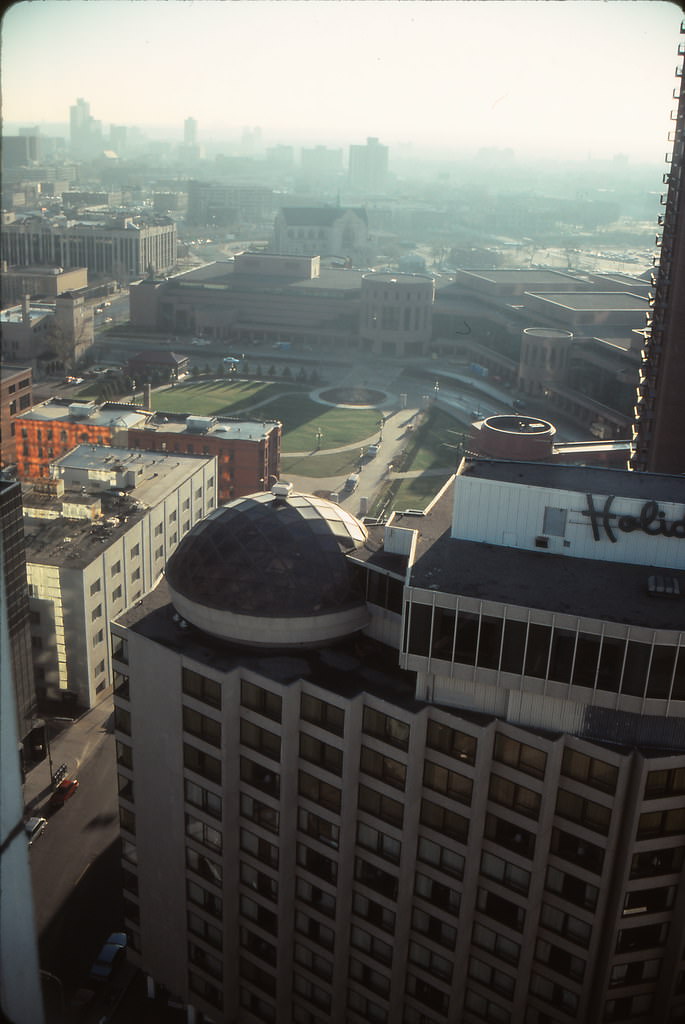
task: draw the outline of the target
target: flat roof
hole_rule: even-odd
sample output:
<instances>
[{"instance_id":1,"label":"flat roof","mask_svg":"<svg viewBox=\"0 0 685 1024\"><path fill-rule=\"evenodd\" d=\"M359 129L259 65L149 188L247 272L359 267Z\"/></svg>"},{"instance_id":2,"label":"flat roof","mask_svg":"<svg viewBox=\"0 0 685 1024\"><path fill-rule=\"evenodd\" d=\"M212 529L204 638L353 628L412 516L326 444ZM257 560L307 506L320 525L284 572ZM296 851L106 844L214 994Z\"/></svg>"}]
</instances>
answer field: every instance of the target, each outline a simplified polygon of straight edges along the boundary
<instances>
[{"instance_id":1,"label":"flat roof","mask_svg":"<svg viewBox=\"0 0 685 1024\"><path fill-rule=\"evenodd\" d=\"M528 291L529 296L542 301L574 311L594 311L601 310L620 311L625 310L646 311L649 307L648 298L628 292L612 292L585 291L556 293L552 292L536 293Z\"/></svg>"},{"instance_id":2,"label":"flat roof","mask_svg":"<svg viewBox=\"0 0 685 1024\"><path fill-rule=\"evenodd\" d=\"M16 418L45 421L63 421L67 420L73 423L83 422L89 425L104 426L112 426L118 423L123 430L139 425L150 414L145 410L126 404L109 403L99 406L94 403L52 398L22 413ZM85 410L92 406L92 411L82 416L74 416L70 411L71 405L82 405Z\"/></svg>"},{"instance_id":3,"label":"flat roof","mask_svg":"<svg viewBox=\"0 0 685 1024\"><path fill-rule=\"evenodd\" d=\"M13 364L4 362L0 362L0 379L4 380L9 379L15 376L19 376L23 374L32 374L32 368L23 365Z\"/></svg>"},{"instance_id":4,"label":"flat roof","mask_svg":"<svg viewBox=\"0 0 685 1024\"><path fill-rule=\"evenodd\" d=\"M68 503L83 503L85 497L79 492L68 492L59 500L36 495L29 498L31 506L25 504L24 527L26 563L62 566L80 570L89 564L106 549L119 540L143 518L147 511L129 497L103 496L102 505L104 520L96 522L89 519L41 518L30 516L30 508L59 511L64 501Z\"/></svg>"},{"instance_id":5,"label":"flat roof","mask_svg":"<svg viewBox=\"0 0 685 1024\"><path fill-rule=\"evenodd\" d=\"M188 428L186 415L167 413L161 409L139 429L156 433L165 433L182 434L189 438L211 437L218 439L249 441L256 442L267 438L272 431L280 425L280 421L254 421L211 416L205 417L192 417L196 420L205 419L212 422L206 430Z\"/></svg>"},{"instance_id":6,"label":"flat roof","mask_svg":"<svg viewBox=\"0 0 685 1024\"><path fill-rule=\"evenodd\" d=\"M683 599L650 596L647 587L648 576L659 572L658 567L625 564L553 554L547 551L532 551L452 538L450 534L454 480L446 489L425 517L395 518L395 524L418 530L417 556L410 574L410 584L415 587L514 606L656 629L683 630ZM572 468L582 471L591 467L562 467L544 464L551 471ZM667 567L661 573L668 578L678 574ZM624 471L597 470L601 475ZM629 474L637 477L649 474Z\"/></svg>"},{"instance_id":7,"label":"flat roof","mask_svg":"<svg viewBox=\"0 0 685 1024\"><path fill-rule=\"evenodd\" d=\"M685 502L685 475L641 473L615 468L480 458L464 459L458 473L489 480L562 490L618 496L646 501Z\"/></svg>"},{"instance_id":8,"label":"flat roof","mask_svg":"<svg viewBox=\"0 0 685 1024\"><path fill-rule=\"evenodd\" d=\"M459 270L459 276L466 276L478 278L494 283L503 283L518 282L525 280L534 283L558 283L561 277L571 281L578 281L576 275L554 270L548 270L517 268L515 269L489 270L473 270L463 269Z\"/></svg>"}]
</instances>

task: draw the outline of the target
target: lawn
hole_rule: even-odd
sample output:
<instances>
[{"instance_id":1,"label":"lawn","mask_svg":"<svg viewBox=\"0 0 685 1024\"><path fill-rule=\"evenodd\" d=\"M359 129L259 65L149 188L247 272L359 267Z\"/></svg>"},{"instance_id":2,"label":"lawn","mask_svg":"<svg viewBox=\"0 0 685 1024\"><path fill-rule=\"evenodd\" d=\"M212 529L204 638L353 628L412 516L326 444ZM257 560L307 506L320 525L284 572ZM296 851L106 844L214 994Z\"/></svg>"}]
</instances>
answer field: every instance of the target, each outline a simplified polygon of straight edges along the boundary
<instances>
[{"instance_id":1,"label":"lawn","mask_svg":"<svg viewBox=\"0 0 685 1024\"><path fill-rule=\"evenodd\" d=\"M244 409L274 398L277 395L292 393L306 394L300 386L277 382L243 381L228 382L213 380L202 382L185 383L163 390L153 391L152 402L153 408L158 411L202 415L234 415ZM264 415L261 409L254 415ZM266 418L281 418L271 414Z\"/></svg>"},{"instance_id":2,"label":"lawn","mask_svg":"<svg viewBox=\"0 0 685 1024\"><path fill-rule=\"evenodd\" d=\"M340 452L318 455L286 455L281 458L281 474L287 478L288 474L299 475L316 479L348 475L355 471L359 461L359 449L355 444L355 447Z\"/></svg>"},{"instance_id":3,"label":"lawn","mask_svg":"<svg viewBox=\"0 0 685 1024\"><path fill-rule=\"evenodd\" d=\"M415 478L409 478L402 480L388 510L424 509L432 500L445 483L448 478L452 475L452 471L446 471L443 475L423 474Z\"/></svg>"}]
</instances>

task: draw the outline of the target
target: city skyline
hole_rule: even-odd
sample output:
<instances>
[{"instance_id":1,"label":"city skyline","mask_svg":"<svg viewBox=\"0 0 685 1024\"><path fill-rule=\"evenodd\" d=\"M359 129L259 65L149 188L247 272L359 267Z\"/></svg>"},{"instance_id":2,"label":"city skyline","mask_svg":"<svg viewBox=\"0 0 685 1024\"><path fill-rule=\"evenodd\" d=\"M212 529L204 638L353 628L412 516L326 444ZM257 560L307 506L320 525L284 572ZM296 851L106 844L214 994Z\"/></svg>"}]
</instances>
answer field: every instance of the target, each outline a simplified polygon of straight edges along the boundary
<instances>
[{"instance_id":1,"label":"city skyline","mask_svg":"<svg viewBox=\"0 0 685 1024\"><path fill-rule=\"evenodd\" d=\"M439 3L343 0L339 3L253 0L228 4L165 2L27 0L10 8L3 19L3 114L5 125L68 124L69 108L80 95L89 102L92 116L106 125L127 123L181 142L185 118L197 118L199 140L239 138L245 125L260 126L266 145L282 142L355 144L375 135L385 144L467 151L486 146L511 147L520 155L609 158L620 152L637 161L663 161L670 124L681 12L676 4L621 0L610 3L510 0Z\"/></svg>"}]
</instances>

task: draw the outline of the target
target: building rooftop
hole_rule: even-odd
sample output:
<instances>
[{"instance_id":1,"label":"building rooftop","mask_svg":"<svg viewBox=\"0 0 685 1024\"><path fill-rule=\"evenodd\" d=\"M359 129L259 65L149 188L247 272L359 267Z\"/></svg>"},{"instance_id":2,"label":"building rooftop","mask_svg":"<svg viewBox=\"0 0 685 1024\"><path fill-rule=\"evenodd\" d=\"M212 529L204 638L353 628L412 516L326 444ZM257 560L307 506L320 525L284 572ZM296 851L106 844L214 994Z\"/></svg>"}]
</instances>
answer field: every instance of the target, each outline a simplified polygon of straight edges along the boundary
<instances>
[{"instance_id":1,"label":"building rooftop","mask_svg":"<svg viewBox=\"0 0 685 1024\"><path fill-rule=\"evenodd\" d=\"M25 322L25 314L21 305L0 310L0 323L4 323L21 324ZM54 307L42 306L31 306L27 313L30 323L33 324L50 315L54 315Z\"/></svg>"},{"instance_id":2,"label":"building rooftop","mask_svg":"<svg viewBox=\"0 0 685 1024\"><path fill-rule=\"evenodd\" d=\"M23 365L9 363L2 361L0 364L0 379L5 380L13 377L32 373L31 368Z\"/></svg>"},{"instance_id":3,"label":"building rooftop","mask_svg":"<svg viewBox=\"0 0 685 1024\"><path fill-rule=\"evenodd\" d=\"M549 612L642 626L652 629L682 630L685 617L684 598L656 597L648 593L648 576L660 572L658 568L558 555L544 550L527 550L451 538L452 504L456 477L424 517L396 516L392 523L419 530L416 559L410 574L411 586ZM490 479L567 489L587 483L587 488L602 493L612 493L610 483L613 473L635 478L634 495L658 499L664 495L655 481L650 489L641 474L628 474L624 471L589 467L558 466L553 464L505 462L478 460L473 472ZM685 492L685 478L668 478L680 481L679 494ZM668 578L678 574L669 568L660 571ZM631 496L624 485L620 493ZM574 478L573 485L568 476L572 471ZM680 590L685 593L684 578Z\"/></svg>"},{"instance_id":4,"label":"building rooftop","mask_svg":"<svg viewBox=\"0 0 685 1024\"><path fill-rule=\"evenodd\" d=\"M194 437L201 435L223 440L235 440L256 442L266 439L272 431L280 425L280 421L255 421L217 416L191 416L183 414L158 411L147 421L142 429L162 433L183 434Z\"/></svg>"},{"instance_id":5,"label":"building rooftop","mask_svg":"<svg viewBox=\"0 0 685 1024\"><path fill-rule=\"evenodd\" d=\"M557 293L552 292L536 293L528 292L531 296L541 301L573 311L646 311L649 307L647 298L627 292L580 291Z\"/></svg>"},{"instance_id":6,"label":"building rooftop","mask_svg":"<svg viewBox=\"0 0 685 1024\"><path fill-rule=\"evenodd\" d=\"M18 419L49 421L68 421L74 423L83 422L89 425L115 427L126 429L142 424L150 413L128 403L107 402L99 405L91 401L51 398L20 415Z\"/></svg>"},{"instance_id":7,"label":"building rooftop","mask_svg":"<svg viewBox=\"0 0 685 1024\"><path fill-rule=\"evenodd\" d=\"M366 223L367 219L366 211L362 208L322 207L283 207L280 212L287 224L301 226L330 226L339 218L348 212L354 213Z\"/></svg>"}]
</instances>

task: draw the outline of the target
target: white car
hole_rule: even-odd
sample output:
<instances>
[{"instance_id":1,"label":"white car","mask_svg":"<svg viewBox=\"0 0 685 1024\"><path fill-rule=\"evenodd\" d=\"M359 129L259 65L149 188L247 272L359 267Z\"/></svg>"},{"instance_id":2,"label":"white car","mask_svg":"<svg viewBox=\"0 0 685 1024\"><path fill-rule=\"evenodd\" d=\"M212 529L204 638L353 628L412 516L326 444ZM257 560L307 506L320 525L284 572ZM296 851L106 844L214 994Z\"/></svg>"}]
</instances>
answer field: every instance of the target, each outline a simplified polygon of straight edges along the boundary
<instances>
[{"instance_id":1,"label":"white car","mask_svg":"<svg viewBox=\"0 0 685 1024\"><path fill-rule=\"evenodd\" d=\"M46 818L42 817L32 817L25 822L25 828L28 839L28 846L31 847L37 838L38 839L45 829L48 823Z\"/></svg>"}]
</instances>

